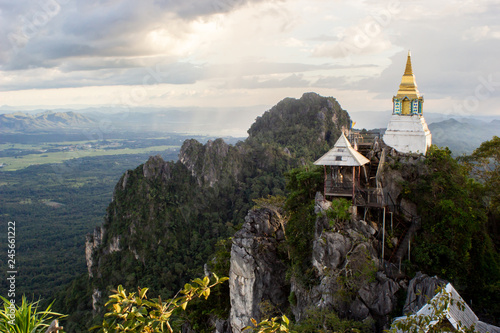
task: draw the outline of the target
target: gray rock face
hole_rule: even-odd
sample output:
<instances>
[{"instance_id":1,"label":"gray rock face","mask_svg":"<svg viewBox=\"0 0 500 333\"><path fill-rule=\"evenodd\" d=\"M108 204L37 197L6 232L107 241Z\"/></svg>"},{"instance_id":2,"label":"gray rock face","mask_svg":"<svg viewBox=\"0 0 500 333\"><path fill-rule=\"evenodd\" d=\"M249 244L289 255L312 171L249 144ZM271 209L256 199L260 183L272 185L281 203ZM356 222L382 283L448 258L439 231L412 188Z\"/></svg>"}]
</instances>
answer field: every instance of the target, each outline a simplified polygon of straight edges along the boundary
<instances>
[{"instance_id":1,"label":"gray rock face","mask_svg":"<svg viewBox=\"0 0 500 333\"><path fill-rule=\"evenodd\" d=\"M146 163L143 164L143 176L147 179L159 178L161 175L161 180L165 181L171 178L170 164L164 161L161 156L157 155L155 156L151 156ZM125 174L122 186L123 189L125 189L127 180L129 175L127 170Z\"/></svg>"},{"instance_id":2,"label":"gray rock face","mask_svg":"<svg viewBox=\"0 0 500 333\"><path fill-rule=\"evenodd\" d=\"M237 178L241 169L240 154L236 154L236 148L225 143L222 139L210 140L204 145L193 139L186 140L181 148L179 155L179 161L187 167L195 178L200 186L206 184L211 187L224 177L230 176Z\"/></svg>"},{"instance_id":3,"label":"gray rock face","mask_svg":"<svg viewBox=\"0 0 500 333\"><path fill-rule=\"evenodd\" d=\"M230 321L233 333L240 333L245 326L250 325L250 318L260 319L261 314L260 303L267 301L279 308L286 303L288 292L284 290L285 282L285 272L286 268L283 262L279 259L278 246L284 239L283 219L279 212L266 208L250 211L245 219L244 227L234 235L231 253L231 262L229 278L231 306Z\"/></svg>"},{"instance_id":4,"label":"gray rock face","mask_svg":"<svg viewBox=\"0 0 500 333\"><path fill-rule=\"evenodd\" d=\"M93 233L86 236L85 248L86 264L88 269L89 277L93 277L92 268L94 261L93 254L95 250L101 245L104 229L100 227L96 227Z\"/></svg>"},{"instance_id":5,"label":"gray rock face","mask_svg":"<svg viewBox=\"0 0 500 333\"><path fill-rule=\"evenodd\" d=\"M98 305L97 305L101 298L102 294L99 290L94 288L93 290L92 297L92 305L93 311L94 313L98 311Z\"/></svg>"},{"instance_id":6,"label":"gray rock face","mask_svg":"<svg viewBox=\"0 0 500 333\"><path fill-rule=\"evenodd\" d=\"M390 313L394 307L396 300L394 296L400 287L396 282L388 278L382 272L377 272L377 276L376 281L370 283L364 286L359 290L358 294L363 303L367 306L371 313L377 316L384 316Z\"/></svg>"},{"instance_id":7,"label":"gray rock face","mask_svg":"<svg viewBox=\"0 0 500 333\"><path fill-rule=\"evenodd\" d=\"M290 289L294 299L290 306L296 320L301 321L309 308L331 309L341 316L359 320L375 319L382 325L386 323L387 316L393 309L396 303L396 292L400 289L400 285L378 270L380 263L378 256L380 244L376 237L378 231L376 227L364 221L355 220L336 224L332 228L324 211L331 206L318 194L315 210L319 215L316 221L312 258L312 264L317 273L318 283L312 286L303 286L296 277L292 277ZM288 292L284 289L286 267L279 258L278 244L284 240L283 220L279 212L267 208L250 211L246 218L243 228L234 236L231 253L230 286L231 308L230 322L233 332L238 333L249 324L252 317L259 321L261 315L260 304L266 300L277 306L287 303Z\"/></svg>"},{"instance_id":8,"label":"gray rock face","mask_svg":"<svg viewBox=\"0 0 500 333\"><path fill-rule=\"evenodd\" d=\"M430 277L427 275L420 272L417 272L416 276L409 282L406 301L403 310L404 314L411 314L416 312L430 300L436 293L436 288L445 286L448 282L435 276L434 277Z\"/></svg>"},{"instance_id":9,"label":"gray rock face","mask_svg":"<svg viewBox=\"0 0 500 333\"><path fill-rule=\"evenodd\" d=\"M382 151L378 153L380 160L379 168L377 174L377 186L381 186L386 194L390 196L390 203L399 203L405 215L410 215L417 216L417 208L415 204L401 197L402 185L404 181L414 181L428 172L427 168L424 163L425 157L419 154L390 154L390 147L385 147Z\"/></svg>"}]
</instances>

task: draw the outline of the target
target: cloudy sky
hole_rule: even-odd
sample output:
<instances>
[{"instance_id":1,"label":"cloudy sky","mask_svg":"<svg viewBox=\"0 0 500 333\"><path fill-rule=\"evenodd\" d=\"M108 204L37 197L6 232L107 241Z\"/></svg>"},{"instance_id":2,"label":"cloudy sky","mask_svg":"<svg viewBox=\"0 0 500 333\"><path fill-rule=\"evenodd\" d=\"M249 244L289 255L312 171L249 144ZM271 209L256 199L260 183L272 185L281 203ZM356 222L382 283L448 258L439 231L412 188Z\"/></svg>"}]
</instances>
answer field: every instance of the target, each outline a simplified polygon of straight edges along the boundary
<instances>
[{"instance_id":1,"label":"cloudy sky","mask_svg":"<svg viewBox=\"0 0 500 333\"><path fill-rule=\"evenodd\" d=\"M419 88L425 99L424 112L500 115L500 5L498 0L416 0L410 1L310 0L0 0L0 105L35 107L76 105L189 106L227 107L260 105L271 106L286 97L299 97L305 92L312 91L337 98L347 111L380 111L392 109L391 98L396 92L403 72L408 50L412 52L413 67Z\"/></svg>"}]
</instances>

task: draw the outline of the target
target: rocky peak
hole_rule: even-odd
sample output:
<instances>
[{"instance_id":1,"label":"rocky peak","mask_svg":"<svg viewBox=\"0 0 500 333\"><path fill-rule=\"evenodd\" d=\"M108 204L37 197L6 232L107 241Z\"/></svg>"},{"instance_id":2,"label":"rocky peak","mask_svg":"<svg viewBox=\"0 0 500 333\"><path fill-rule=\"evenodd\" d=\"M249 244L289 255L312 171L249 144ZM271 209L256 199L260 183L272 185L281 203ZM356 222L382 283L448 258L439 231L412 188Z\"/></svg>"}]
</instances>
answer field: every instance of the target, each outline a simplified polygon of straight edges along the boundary
<instances>
[{"instance_id":1,"label":"rocky peak","mask_svg":"<svg viewBox=\"0 0 500 333\"><path fill-rule=\"evenodd\" d=\"M306 289L296 280L292 280L292 290L296 298L296 305L291 307L296 318L300 320L309 308L326 308L335 310L340 316L363 321L369 319L377 321L384 321L386 316L392 311L396 302L395 294L400 287L397 282L387 277L383 272L379 271L380 263L377 255L380 244L376 237L378 231L375 226L361 220L348 221L340 225L331 226L325 212L328 207L321 195L316 196L316 210L318 214L315 237L313 243L312 263L317 272L319 284Z\"/></svg>"},{"instance_id":2,"label":"rocky peak","mask_svg":"<svg viewBox=\"0 0 500 333\"><path fill-rule=\"evenodd\" d=\"M144 178L148 179L159 178L165 181L171 178L171 168L170 164L164 161L160 155L151 156L146 163L143 164L143 174Z\"/></svg>"},{"instance_id":3,"label":"rocky peak","mask_svg":"<svg viewBox=\"0 0 500 333\"><path fill-rule=\"evenodd\" d=\"M350 118L347 112L341 108L340 104L333 97L324 97L314 93L305 93L300 99L288 98L284 99L260 117L257 118L255 122L248 131L249 135L249 141L254 141L272 144L278 144L284 147L292 148L295 147L295 153L313 155L311 159L316 158L326 151L325 149L332 146L340 134L343 127L349 126ZM303 150L296 146L308 147L307 151Z\"/></svg>"},{"instance_id":4,"label":"rocky peak","mask_svg":"<svg viewBox=\"0 0 500 333\"><path fill-rule=\"evenodd\" d=\"M104 222L106 233L101 235L101 245L94 245L94 238L89 237L89 267L94 267L90 291L104 291L119 284L129 288L138 285L143 277L150 278L154 285L166 289L165 294L184 284L186 276L206 263L217 238L227 238L234 232L234 226L239 224L252 204L251 199L273 194L283 194L285 181L283 174L288 170L326 151L336 138L342 127L348 124L349 116L334 99L307 93L301 100L286 99L266 113L251 132L255 136L233 146L219 139L203 144L193 139L185 141L180 151L178 162L165 162L158 156L151 157L146 163L125 173L118 183ZM284 222L279 210L261 209L249 212L244 226L233 238L231 269L231 293L239 296L233 298L232 326L235 331L249 324L250 317L260 318L260 302L267 301L280 309L289 296L289 283L285 283L285 268L278 245L284 241ZM133 270L142 273L129 274ZM95 300L100 295L95 292Z\"/></svg>"},{"instance_id":5,"label":"rocky peak","mask_svg":"<svg viewBox=\"0 0 500 333\"><path fill-rule=\"evenodd\" d=\"M182 146L179 155L179 161L184 164L195 178L200 186L206 184L211 187L225 176L230 176L237 178L241 169L241 165L240 161L241 155L236 148L224 142L224 140L219 138L214 141L210 140L204 145L194 139L186 140Z\"/></svg>"}]
</instances>

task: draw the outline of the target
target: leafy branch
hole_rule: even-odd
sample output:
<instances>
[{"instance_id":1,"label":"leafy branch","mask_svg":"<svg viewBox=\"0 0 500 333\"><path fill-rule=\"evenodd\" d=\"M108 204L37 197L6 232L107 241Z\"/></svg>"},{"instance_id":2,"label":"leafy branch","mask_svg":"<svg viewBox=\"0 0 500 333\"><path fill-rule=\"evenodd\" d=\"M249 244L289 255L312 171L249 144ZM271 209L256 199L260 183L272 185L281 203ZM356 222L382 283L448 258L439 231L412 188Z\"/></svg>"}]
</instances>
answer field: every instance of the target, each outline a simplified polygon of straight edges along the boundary
<instances>
[{"instance_id":1,"label":"leafy branch","mask_svg":"<svg viewBox=\"0 0 500 333\"><path fill-rule=\"evenodd\" d=\"M269 333L282 332L295 333L294 331L290 331L289 326L290 322L286 315L282 316L264 320L259 323L253 318L251 318L251 323L252 321L253 326L247 326L243 328L243 331L250 330L247 332L258 333Z\"/></svg>"},{"instance_id":2,"label":"leafy branch","mask_svg":"<svg viewBox=\"0 0 500 333\"><path fill-rule=\"evenodd\" d=\"M207 299L210 294L211 288L229 279L226 277L219 278L215 273L212 280L207 275L203 279L197 278L188 283L173 298L162 302L161 298L148 300L146 294L149 288L138 288L138 292L127 293L125 289L120 285L110 297L110 299L106 304L108 311L104 316L103 324L90 329L93 330L99 329L102 333L115 332L168 332L173 333L174 331L170 323L173 317L174 311L181 309L185 310L189 302L198 298L202 298Z\"/></svg>"}]
</instances>

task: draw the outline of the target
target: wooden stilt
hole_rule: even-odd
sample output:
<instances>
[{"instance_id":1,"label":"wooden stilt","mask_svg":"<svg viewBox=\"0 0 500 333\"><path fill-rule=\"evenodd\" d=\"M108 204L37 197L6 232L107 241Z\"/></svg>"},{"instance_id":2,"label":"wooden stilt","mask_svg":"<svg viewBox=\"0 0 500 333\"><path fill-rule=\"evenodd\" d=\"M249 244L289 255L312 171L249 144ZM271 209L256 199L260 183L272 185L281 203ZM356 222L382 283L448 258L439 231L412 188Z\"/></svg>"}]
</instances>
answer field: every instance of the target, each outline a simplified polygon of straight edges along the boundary
<instances>
[{"instance_id":1,"label":"wooden stilt","mask_svg":"<svg viewBox=\"0 0 500 333\"><path fill-rule=\"evenodd\" d=\"M384 258L385 242L385 206L383 209L383 229L382 246L382 261Z\"/></svg>"}]
</instances>

